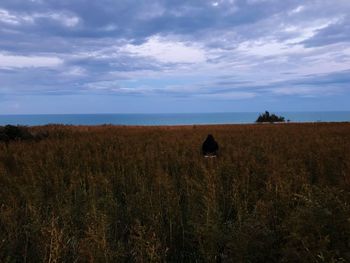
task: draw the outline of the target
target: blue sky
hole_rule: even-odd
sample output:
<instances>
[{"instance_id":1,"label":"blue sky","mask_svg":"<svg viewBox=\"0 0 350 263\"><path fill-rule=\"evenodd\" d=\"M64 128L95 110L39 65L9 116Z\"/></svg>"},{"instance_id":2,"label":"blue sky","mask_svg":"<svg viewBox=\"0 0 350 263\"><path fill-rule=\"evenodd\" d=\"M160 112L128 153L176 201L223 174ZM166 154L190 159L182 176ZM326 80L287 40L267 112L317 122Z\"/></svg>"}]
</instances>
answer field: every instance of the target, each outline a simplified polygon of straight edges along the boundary
<instances>
[{"instance_id":1,"label":"blue sky","mask_svg":"<svg viewBox=\"0 0 350 263\"><path fill-rule=\"evenodd\" d=\"M0 0L0 114L75 113L128 113L262 111L305 111L350 110L350 0L207 0L36 0Z\"/></svg>"}]
</instances>

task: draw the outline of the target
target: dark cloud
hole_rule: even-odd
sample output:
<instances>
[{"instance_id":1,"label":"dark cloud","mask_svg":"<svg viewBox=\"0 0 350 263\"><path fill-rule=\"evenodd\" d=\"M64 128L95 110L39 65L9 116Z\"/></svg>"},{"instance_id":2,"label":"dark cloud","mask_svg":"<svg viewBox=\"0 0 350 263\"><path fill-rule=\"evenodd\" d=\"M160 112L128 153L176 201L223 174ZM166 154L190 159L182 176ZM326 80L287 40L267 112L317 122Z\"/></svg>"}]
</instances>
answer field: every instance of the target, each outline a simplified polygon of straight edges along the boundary
<instances>
[{"instance_id":1,"label":"dark cloud","mask_svg":"<svg viewBox=\"0 0 350 263\"><path fill-rule=\"evenodd\" d=\"M350 70L344 70L346 71L334 72L326 74L317 74L309 75L305 78L291 82L296 85L311 85L315 86L326 85L334 85L338 84L343 85L343 84L348 85L349 82L350 84Z\"/></svg>"},{"instance_id":2,"label":"dark cloud","mask_svg":"<svg viewBox=\"0 0 350 263\"><path fill-rule=\"evenodd\" d=\"M76 94L125 94L140 95L152 94L174 97L212 96L216 95L229 98L248 98L252 96L274 96L273 90L284 88L279 94L294 94L293 89L316 94L318 87L326 86L330 89L344 88L349 81L350 55L345 46L350 40L350 2L346 0L301 1L297 0L214 0L210 1L194 0L94 0L0 0L0 95L41 94L57 95Z\"/></svg>"},{"instance_id":3,"label":"dark cloud","mask_svg":"<svg viewBox=\"0 0 350 263\"><path fill-rule=\"evenodd\" d=\"M332 24L325 28L318 30L316 34L312 37L302 42L306 47L312 47L323 46L338 43L346 42L350 42L350 17L346 17L348 18L344 19L340 22L333 24Z\"/></svg>"},{"instance_id":4,"label":"dark cloud","mask_svg":"<svg viewBox=\"0 0 350 263\"><path fill-rule=\"evenodd\" d=\"M83 0L69 1L15 1L5 0L0 3L0 7L4 8L19 20L33 18L35 23L25 23L6 25L26 33L34 32L43 36L83 37L88 38L114 37L131 39L139 41L155 34L194 34L204 30L217 30L255 23L294 7L298 1L287 0L282 3L278 1L273 3L265 2L249 4L245 1L219 1L217 6L214 6L215 1L211 2L195 1L153 1L149 0L131 1L114 1L110 0L90 1ZM64 20L78 18L80 22L73 26L66 26Z\"/></svg>"}]
</instances>

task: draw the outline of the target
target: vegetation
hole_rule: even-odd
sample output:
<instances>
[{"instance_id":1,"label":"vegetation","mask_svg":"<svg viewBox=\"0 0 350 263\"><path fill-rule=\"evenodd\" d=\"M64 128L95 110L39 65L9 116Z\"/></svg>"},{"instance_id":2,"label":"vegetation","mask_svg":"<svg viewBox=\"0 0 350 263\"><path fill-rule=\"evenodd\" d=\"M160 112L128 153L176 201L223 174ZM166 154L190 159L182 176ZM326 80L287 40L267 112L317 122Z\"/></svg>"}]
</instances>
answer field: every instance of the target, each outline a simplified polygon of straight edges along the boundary
<instances>
[{"instance_id":1,"label":"vegetation","mask_svg":"<svg viewBox=\"0 0 350 263\"><path fill-rule=\"evenodd\" d=\"M0 140L5 142L13 140L20 140L32 139L33 136L31 134L25 127L9 125L4 126L6 127L0 127Z\"/></svg>"},{"instance_id":2,"label":"vegetation","mask_svg":"<svg viewBox=\"0 0 350 263\"><path fill-rule=\"evenodd\" d=\"M315 123L311 124L269 125L237 125L170 127L119 127L107 126L93 127L51 126L30 128L31 133L49 132L50 136L43 140L11 141L7 145L0 141L0 262L213 262L221 260L227 262L350 262L350 123L332 124ZM200 145L210 132L214 135L220 147L220 157L212 159L202 158Z\"/></svg>"},{"instance_id":3,"label":"vegetation","mask_svg":"<svg viewBox=\"0 0 350 263\"><path fill-rule=\"evenodd\" d=\"M22 140L39 140L48 137L48 133L47 131L35 132L30 132L28 128L24 126L19 126L7 125L3 127L0 126L0 142L2 141L8 143L9 141Z\"/></svg>"},{"instance_id":4,"label":"vegetation","mask_svg":"<svg viewBox=\"0 0 350 263\"><path fill-rule=\"evenodd\" d=\"M271 122L269 123L278 122L285 122L285 118L281 116L278 116L274 114L271 114L267 111L265 111L265 113L259 115L259 116L256 121L257 122L259 123L264 122Z\"/></svg>"}]
</instances>

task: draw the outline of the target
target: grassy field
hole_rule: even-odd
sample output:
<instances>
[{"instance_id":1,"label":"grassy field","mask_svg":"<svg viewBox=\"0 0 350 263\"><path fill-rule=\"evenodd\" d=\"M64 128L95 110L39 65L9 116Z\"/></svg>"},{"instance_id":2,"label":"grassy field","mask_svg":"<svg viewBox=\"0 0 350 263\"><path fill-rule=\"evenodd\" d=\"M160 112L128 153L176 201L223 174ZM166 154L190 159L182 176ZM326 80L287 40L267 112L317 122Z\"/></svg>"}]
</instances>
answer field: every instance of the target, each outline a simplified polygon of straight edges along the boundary
<instances>
[{"instance_id":1,"label":"grassy field","mask_svg":"<svg viewBox=\"0 0 350 263\"><path fill-rule=\"evenodd\" d=\"M329 124L317 124L241 125L167 127L120 127L110 126L88 127L60 126L32 127L33 131L49 131L49 137L40 141L17 141L6 144L0 142L0 262L350 262L350 123ZM200 147L209 132L213 135L220 145L219 158L207 159L202 157Z\"/></svg>"}]
</instances>

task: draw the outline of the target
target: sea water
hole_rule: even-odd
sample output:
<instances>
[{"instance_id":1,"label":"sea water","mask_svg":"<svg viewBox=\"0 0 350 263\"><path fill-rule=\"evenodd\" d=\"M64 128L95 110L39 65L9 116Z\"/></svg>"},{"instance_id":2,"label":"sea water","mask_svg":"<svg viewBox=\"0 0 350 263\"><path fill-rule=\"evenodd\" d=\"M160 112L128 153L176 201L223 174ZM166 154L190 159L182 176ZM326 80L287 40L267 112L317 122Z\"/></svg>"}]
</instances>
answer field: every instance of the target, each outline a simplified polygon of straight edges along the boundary
<instances>
[{"instance_id":1,"label":"sea water","mask_svg":"<svg viewBox=\"0 0 350 263\"><path fill-rule=\"evenodd\" d=\"M0 115L0 125L5 125L9 124L16 125L38 125L55 124L78 125L100 125L104 124L123 125L184 125L207 124L241 124L254 123L259 115L259 112L235 112L231 113L191 113L137 114L49 114L27 115ZM332 112L275 112L275 114L285 117L285 121L298 122L346 122L350 121L350 111L334 111Z\"/></svg>"}]
</instances>

